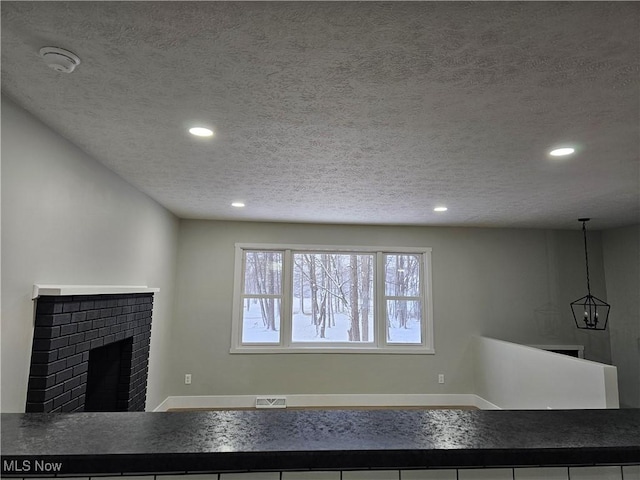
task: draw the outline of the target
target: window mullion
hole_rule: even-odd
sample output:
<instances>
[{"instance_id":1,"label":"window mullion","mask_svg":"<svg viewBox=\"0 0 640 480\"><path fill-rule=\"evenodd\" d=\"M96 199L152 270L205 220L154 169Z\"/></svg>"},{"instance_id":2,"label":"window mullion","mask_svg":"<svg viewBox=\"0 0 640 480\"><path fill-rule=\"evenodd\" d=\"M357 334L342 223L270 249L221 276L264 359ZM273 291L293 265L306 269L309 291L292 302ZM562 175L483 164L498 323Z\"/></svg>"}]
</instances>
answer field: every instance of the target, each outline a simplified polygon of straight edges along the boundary
<instances>
[{"instance_id":1,"label":"window mullion","mask_svg":"<svg viewBox=\"0 0 640 480\"><path fill-rule=\"evenodd\" d=\"M292 251L288 249L284 251L283 266L283 282L281 318L281 340L280 344L284 347L289 347L291 343L293 294L292 290L293 280Z\"/></svg>"},{"instance_id":2,"label":"window mullion","mask_svg":"<svg viewBox=\"0 0 640 480\"><path fill-rule=\"evenodd\" d=\"M384 254L381 252L376 252L376 264L375 275L376 287L374 292L376 305L374 322L377 338L375 340L377 347L381 348L386 346L386 324L385 285Z\"/></svg>"}]
</instances>

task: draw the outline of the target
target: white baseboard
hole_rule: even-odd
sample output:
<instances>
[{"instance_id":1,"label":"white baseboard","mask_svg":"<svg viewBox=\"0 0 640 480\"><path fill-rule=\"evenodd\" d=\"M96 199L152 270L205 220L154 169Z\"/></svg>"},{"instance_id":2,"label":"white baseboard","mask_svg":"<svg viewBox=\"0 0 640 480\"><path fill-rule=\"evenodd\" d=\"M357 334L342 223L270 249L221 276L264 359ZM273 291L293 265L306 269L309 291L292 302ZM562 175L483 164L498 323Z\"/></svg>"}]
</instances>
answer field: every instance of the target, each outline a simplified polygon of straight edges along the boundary
<instances>
[{"instance_id":1,"label":"white baseboard","mask_svg":"<svg viewBox=\"0 0 640 480\"><path fill-rule=\"evenodd\" d=\"M367 407L386 406L390 407L417 406L473 406L483 410L492 410L501 408L474 394L316 394L297 394L287 395L277 394L286 397L288 407ZM169 396L157 407L152 411L159 412L167 411L171 409L182 409L251 408L255 407L256 395L222 395L220 396Z\"/></svg>"},{"instance_id":2,"label":"white baseboard","mask_svg":"<svg viewBox=\"0 0 640 480\"><path fill-rule=\"evenodd\" d=\"M476 403L473 405L482 410L501 410L502 408L477 395L473 395L476 399Z\"/></svg>"}]
</instances>

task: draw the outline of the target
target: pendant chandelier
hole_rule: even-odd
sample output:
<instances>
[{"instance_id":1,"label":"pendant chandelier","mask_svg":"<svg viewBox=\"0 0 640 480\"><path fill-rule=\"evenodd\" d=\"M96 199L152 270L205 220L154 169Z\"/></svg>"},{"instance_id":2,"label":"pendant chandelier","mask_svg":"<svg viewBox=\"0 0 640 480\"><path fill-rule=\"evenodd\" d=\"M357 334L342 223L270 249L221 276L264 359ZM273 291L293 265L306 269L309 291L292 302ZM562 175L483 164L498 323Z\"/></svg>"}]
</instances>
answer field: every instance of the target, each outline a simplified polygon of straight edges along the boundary
<instances>
[{"instance_id":1,"label":"pendant chandelier","mask_svg":"<svg viewBox=\"0 0 640 480\"><path fill-rule=\"evenodd\" d=\"M587 244L586 227L586 222L590 220L589 218L581 218L583 235L584 240L587 286L587 295L570 303L573 315L577 328L591 330L605 330L607 325L610 306L609 304L599 299L591 294L590 285Z\"/></svg>"}]
</instances>

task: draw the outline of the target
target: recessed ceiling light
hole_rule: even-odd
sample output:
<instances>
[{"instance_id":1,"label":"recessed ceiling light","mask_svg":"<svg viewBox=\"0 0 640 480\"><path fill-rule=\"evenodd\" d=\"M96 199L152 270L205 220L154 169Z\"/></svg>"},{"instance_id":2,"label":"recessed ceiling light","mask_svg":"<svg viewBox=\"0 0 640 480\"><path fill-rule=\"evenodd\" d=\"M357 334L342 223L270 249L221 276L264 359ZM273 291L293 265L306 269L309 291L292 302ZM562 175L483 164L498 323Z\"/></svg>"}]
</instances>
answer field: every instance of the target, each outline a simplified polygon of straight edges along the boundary
<instances>
[{"instance_id":1,"label":"recessed ceiling light","mask_svg":"<svg viewBox=\"0 0 640 480\"><path fill-rule=\"evenodd\" d=\"M563 148L558 148L551 151L548 153L552 156L565 156L573 154L575 151L575 149L570 147L561 147Z\"/></svg>"},{"instance_id":2,"label":"recessed ceiling light","mask_svg":"<svg viewBox=\"0 0 640 480\"><path fill-rule=\"evenodd\" d=\"M213 131L207 128L201 127L194 127L189 129L189 133L190 133L195 136L206 137L214 136L213 135Z\"/></svg>"},{"instance_id":3,"label":"recessed ceiling light","mask_svg":"<svg viewBox=\"0 0 640 480\"><path fill-rule=\"evenodd\" d=\"M448 210L447 207L441 206L437 207L435 207L434 210L436 212L443 212Z\"/></svg>"},{"instance_id":4,"label":"recessed ceiling light","mask_svg":"<svg viewBox=\"0 0 640 480\"><path fill-rule=\"evenodd\" d=\"M234 202L231 204L233 207L240 208L245 207L245 204L242 202Z\"/></svg>"}]
</instances>

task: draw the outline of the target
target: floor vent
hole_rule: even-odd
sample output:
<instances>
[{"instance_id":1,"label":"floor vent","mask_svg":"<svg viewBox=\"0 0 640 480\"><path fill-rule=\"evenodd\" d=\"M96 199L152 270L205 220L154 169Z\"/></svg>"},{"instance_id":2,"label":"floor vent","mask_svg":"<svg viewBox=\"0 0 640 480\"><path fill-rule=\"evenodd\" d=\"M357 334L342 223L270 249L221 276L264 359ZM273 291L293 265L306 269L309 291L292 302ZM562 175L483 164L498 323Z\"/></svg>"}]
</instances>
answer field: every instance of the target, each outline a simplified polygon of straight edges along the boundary
<instances>
[{"instance_id":1,"label":"floor vent","mask_svg":"<svg viewBox=\"0 0 640 480\"><path fill-rule=\"evenodd\" d=\"M286 397L271 397L261 396L256 398L256 408L286 408Z\"/></svg>"}]
</instances>

